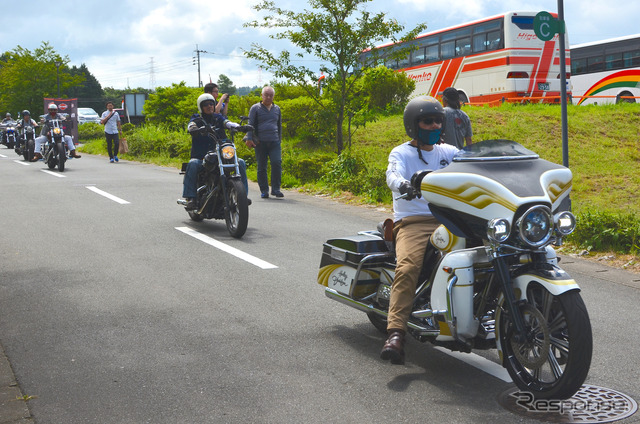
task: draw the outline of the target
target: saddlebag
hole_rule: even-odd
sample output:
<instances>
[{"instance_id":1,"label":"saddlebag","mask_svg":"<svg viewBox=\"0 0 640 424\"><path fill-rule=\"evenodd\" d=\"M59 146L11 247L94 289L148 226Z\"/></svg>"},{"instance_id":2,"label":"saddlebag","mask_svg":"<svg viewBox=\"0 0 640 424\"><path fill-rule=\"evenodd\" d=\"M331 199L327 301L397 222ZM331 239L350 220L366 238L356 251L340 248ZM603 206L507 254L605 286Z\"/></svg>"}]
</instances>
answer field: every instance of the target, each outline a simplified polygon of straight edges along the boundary
<instances>
[{"instance_id":1,"label":"saddlebag","mask_svg":"<svg viewBox=\"0 0 640 424\"><path fill-rule=\"evenodd\" d=\"M382 238L372 235L361 234L353 236L327 240L323 246L323 251L318 278L318 283L345 295L355 298L361 298L375 293L380 282L380 268L393 261L393 253L389 251L385 242Z\"/></svg>"}]
</instances>

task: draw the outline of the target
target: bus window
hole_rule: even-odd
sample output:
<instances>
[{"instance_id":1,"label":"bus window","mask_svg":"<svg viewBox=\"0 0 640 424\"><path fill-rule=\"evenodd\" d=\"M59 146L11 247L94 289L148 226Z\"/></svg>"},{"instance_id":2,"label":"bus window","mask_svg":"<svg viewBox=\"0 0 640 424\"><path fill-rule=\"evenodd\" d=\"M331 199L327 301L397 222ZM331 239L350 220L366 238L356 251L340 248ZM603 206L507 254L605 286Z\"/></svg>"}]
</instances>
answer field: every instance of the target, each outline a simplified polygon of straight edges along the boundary
<instances>
[{"instance_id":1,"label":"bus window","mask_svg":"<svg viewBox=\"0 0 640 424\"><path fill-rule=\"evenodd\" d=\"M620 53L616 53L614 54L609 54L605 56L605 69L608 70L619 69L623 67L622 54Z\"/></svg>"},{"instance_id":2,"label":"bus window","mask_svg":"<svg viewBox=\"0 0 640 424\"><path fill-rule=\"evenodd\" d=\"M432 45L428 46L425 47L425 61L428 62L434 62L439 60L439 51L437 43L436 45Z\"/></svg>"},{"instance_id":3,"label":"bus window","mask_svg":"<svg viewBox=\"0 0 640 424\"><path fill-rule=\"evenodd\" d=\"M594 56L596 57L591 57L587 59L587 66L588 72L599 72L604 70L604 64L603 57L601 56Z\"/></svg>"},{"instance_id":4,"label":"bus window","mask_svg":"<svg viewBox=\"0 0 640 424\"><path fill-rule=\"evenodd\" d=\"M486 34L480 34L478 35L474 35L473 38L473 52L481 52L486 50L487 49L487 45Z\"/></svg>"},{"instance_id":5,"label":"bus window","mask_svg":"<svg viewBox=\"0 0 640 424\"><path fill-rule=\"evenodd\" d=\"M402 69L410 66L410 56L409 52L407 52L407 56L398 60L398 67Z\"/></svg>"},{"instance_id":6,"label":"bus window","mask_svg":"<svg viewBox=\"0 0 640 424\"><path fill-rule=\"evenodd\" d=\"M441 44L441 47L442 59L446 59L451 58L455 56L455 41L448 41L450 42L445 42Z\"/></svg>"},{"instance_id":7,"label":"bus window","mask_svg":"<svg viewBox=\"0 0 640 424\"><path fill-rule=\"evenodd\" d=\"M511 20L513 24L514 24L521 30L532 30L533 32L533 23L534 17L532 16L512 16Z\"/></svg>"},{"instance_id":8,"label":"bus window","mask_svg":"<svg viewBox=\"0 0 640 424\"><path fill-rule=\"evenodd\" d=\"M497 30L499 31L494 31L487 34L487 40L488 50L497 50L503 47L502 46L501 40L502 41L501 31Z\"/></svg>"},{"instance_id":9,"label":"bus window","mask_svg":"<svg viewBox=\"0 0 640 424\"><path fill-rule=\"evenodd\" d=\"M586 58L581 58L583 59L572 59L571 62L571 71L572 75L578 75L583 74L587 72L587 62Z\"/></svg>"},{"instance_id":10,"label":"bus window","mask_svg":"<svg viewBox=\"0 0 640 424\"><path fill-rule=\"evenodd\" d=\"M464 56L471 53L471 38L469 37L465 37L467 38L463 38L456 40L455 45L455 55L458 56Z\"/></svg>"},{"instance_id":11,"label":"bus window","mask_svg":"<svg viewBox=\"0 0 640 424\"><path fill-rule=\"evenodd\" d=\"M637 51L625 52L623 55L624 68L631 67L639 67L640 65L640 50L635 50Z\"/></svg>"},{"instance_id":12,"label":"bus window","mask_svg":"<svg viewBox=\"0 0 640 424\"><path fill-rule=\"evenodd\" d=\"M412 52L411 55L411 63L414 65L422 64L425 63L425 49L424 47L420 47L419 49Z\"/></svg>"}]
</instances>

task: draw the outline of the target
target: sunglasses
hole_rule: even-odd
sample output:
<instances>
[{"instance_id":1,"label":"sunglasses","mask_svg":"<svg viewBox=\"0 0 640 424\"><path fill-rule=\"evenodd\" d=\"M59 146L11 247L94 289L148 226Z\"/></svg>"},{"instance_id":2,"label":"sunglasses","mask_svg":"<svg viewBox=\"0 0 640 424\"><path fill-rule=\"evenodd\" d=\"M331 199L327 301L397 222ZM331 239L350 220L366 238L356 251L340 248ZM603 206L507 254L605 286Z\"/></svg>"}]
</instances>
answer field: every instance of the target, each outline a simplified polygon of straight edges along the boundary
<instances>
[{"instance_id":1,"label":"sunglasses","mask_svg":"<svg viewBox=\"0 0 640 424\"><path fill-rule=\"evenodd\" d=\"M208 102L204 102L201 104L203 107L214 106L215 104L215 103L210 101L206 101Z\"/></svg>"},{"instance_id":2,"label":"sunglasses","mask_svg":"<svg viewBox=\"0 0 640 424\"><path fill-rule=\"evenodd\" d=\"M443 122L443 118L438 116L434 117L424 117L419 120L422 123L426 125L433 125L434 123L438 124L442 124Z\"/></svg>"}]
</instances>

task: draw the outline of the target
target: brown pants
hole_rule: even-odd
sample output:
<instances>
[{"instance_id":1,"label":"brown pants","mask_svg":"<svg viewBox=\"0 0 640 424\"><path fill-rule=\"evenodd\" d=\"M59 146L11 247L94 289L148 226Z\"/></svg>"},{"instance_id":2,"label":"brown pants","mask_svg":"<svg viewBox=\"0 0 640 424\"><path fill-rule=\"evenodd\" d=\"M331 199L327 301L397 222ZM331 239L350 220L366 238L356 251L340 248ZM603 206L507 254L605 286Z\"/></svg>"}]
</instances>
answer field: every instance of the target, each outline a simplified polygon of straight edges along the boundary
<instances>
[{"instance_id":1,"label":"brown pants","mask_svg":"<svg viewBox=\"0 0 640 424\"><path fill-rule=\"evenodd\" d=\"M395 247L397 259L394 279L391 291L387 330L401 330L406 331L407 322L412 308L419 276L422 266L427 245L431 235L440 224L435 218L423 216L413 216L402 219L394 224Z\"/></svg>"}]
</instances>

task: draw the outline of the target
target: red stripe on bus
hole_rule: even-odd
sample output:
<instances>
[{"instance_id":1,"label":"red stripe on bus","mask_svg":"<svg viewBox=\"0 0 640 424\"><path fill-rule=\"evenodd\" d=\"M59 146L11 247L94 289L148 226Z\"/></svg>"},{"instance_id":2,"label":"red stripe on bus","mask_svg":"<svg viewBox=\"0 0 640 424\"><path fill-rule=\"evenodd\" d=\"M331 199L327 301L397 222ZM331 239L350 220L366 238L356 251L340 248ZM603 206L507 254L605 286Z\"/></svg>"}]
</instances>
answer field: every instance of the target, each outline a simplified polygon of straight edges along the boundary
<instances>
[{"instance_id":1,"label":"red stripe on bus","mask_svg":"<svg viewBox=\"0 0 640 424\"><path fill-rule=\"evenodd\" d=\"M438 93L443 91L447 87L453 86L461 67L464 57L459 57L446 61L437 76L433 84L430 95L435 97Z\"/></svg>"},{"instance_id":2,"label":"red stripe on bus","mask_svg":"<svg viewBox=\"0 0 640 424\"><path fill-rule=\"evenodd\" d=\"M466 64L463 67L462 72L466 72L494 67L501 66L507 66L507 57L495 59L492 60L480 61L472 63Z\"/></svg>"}]
</instances>

